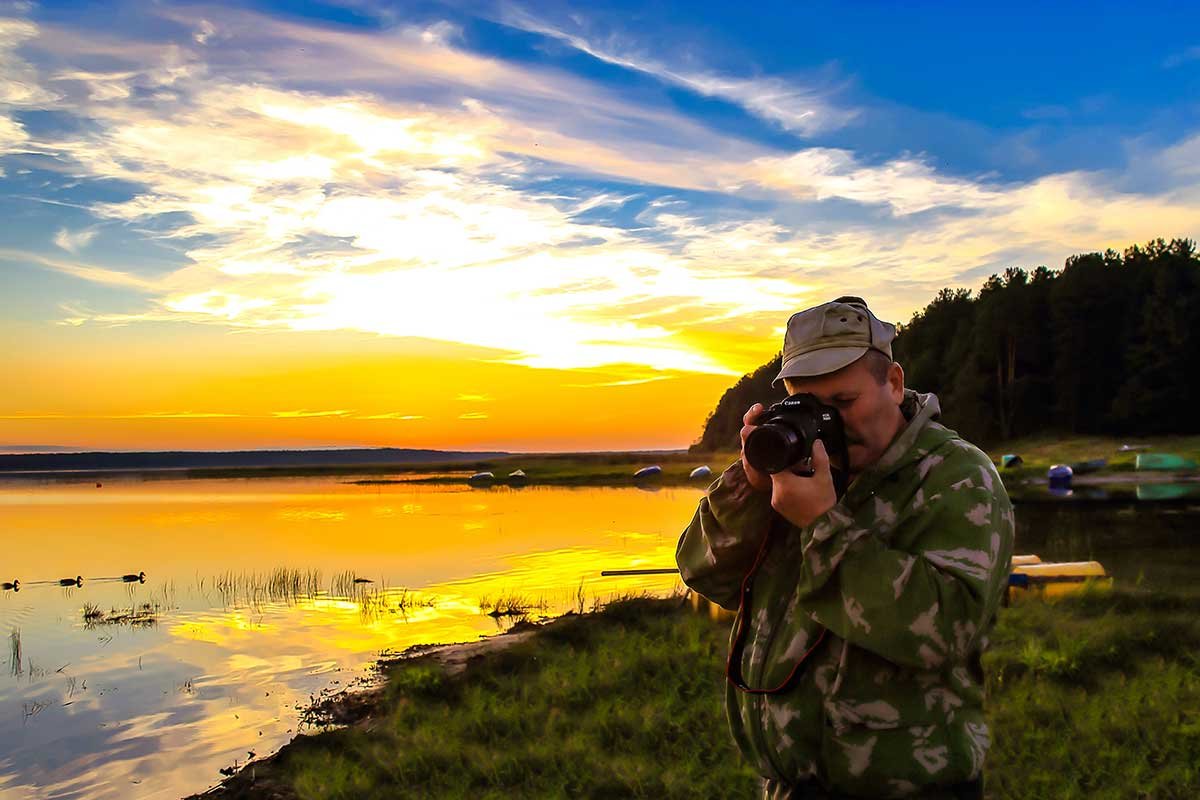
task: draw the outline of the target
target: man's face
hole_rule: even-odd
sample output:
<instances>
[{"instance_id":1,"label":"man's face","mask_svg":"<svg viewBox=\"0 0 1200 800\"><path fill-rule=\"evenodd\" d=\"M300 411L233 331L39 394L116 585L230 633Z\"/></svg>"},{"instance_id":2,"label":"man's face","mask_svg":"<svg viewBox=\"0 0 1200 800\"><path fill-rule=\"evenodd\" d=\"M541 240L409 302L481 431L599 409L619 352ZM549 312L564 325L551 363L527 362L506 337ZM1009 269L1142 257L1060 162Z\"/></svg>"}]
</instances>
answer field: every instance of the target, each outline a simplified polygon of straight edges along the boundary
<instances>
[{"instance_id":1,"label":"man's face","mask_svg":"<svg viewBox=\"0 0 1200 800\"><path fill-rule=\"evenodd\" d=\"M878 460L904 425L904 417L898 408L904 396L903 371L899 364L893 362L888 366L888 379L881 385L867 366L866 359L862 358L836 372L814 377L796 378L785 378L784 382L789 394L810 393L824 403L837 409L842 417L847 441L850 474L858 474Z\"/></svg>"}]
</instances>

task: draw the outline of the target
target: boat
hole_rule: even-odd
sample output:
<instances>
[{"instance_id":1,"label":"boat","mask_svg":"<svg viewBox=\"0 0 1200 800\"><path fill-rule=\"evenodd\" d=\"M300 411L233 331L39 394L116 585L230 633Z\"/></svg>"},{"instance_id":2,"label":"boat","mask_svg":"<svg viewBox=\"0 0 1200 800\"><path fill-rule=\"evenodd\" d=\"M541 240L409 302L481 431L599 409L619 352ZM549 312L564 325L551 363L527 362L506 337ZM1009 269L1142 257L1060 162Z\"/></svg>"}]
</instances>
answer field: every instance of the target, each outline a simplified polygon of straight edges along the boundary
<instances>
[{"instance_id":1,"label":"boat","mask_svg":"<svg viewBox=\"0 0 1200 800\"><path fill-rule=\"evenodd\" d=\"M655 477L661 475L661 467L658 465L652 465L640 469L635 472L633 477L636 479L645 479Z\"/></svg>"},{"instance_id":2,"label":"boat","mask_svg":"<svg viewBox=\"0 0 1200 800\"><path fill-rule=\"evenodd\" d=\"M475 473L468 478L468 483L475 485L484 485L492 483L495 479L494 473L489 471Z\"/></svg>"},{"instance_id":3,"label":"boat","mask_svg":"<svg viewBox=\"0 0 1200 800\"><path fill-rule=\"evenodd\" d=\"M1180 483L1145 483L1136 485L1135 494L1138 501L1165 501L1191 499L1200 497L1200 485Z\"/></svg>"},{"instance_id":4,"label":"boat","mask_svg":"<svg viewBox=\"0 0 1200 800\"><path fill-rule=\"evenodd\" d=\"M1022 464L1023 460L1021 456L1016 454L1005 454L1001 456L1001 468L1004 469L1012 468Z\"/></svg>"},{"instance_id":5,"label":"boat","mask_svg":"<svg viewBox=\"0 0 1200 800\"><path fill-rule=\"evenodd\" d=\"M507 474L506 481L511 485L519 485L528 483L529 478L523 470L517 469Z\"/></svg>"},{"instance_id":6,"label":"boat","mask_svg":"<svg viewBox=\"0 0 1200 800\"><path fill-rule=\"evenodd\" d=\"M689 475L689 478L694 479L711 477L712 471L707 465L702 465L692 470Z\"/></svg>"},{"instance_id":7,"label":"boat","mask_svg":"<svg viewBox=\"0 0 1200 800\"><path fill-rule=\"evenodd\" d=\"M1098 471L1106 466L1108 462L1106 458L1099 458L1072 463L1070 466L1074 474L1086 474Z\"/></svg>"},{"instance_id":8,"label":"boat","mask_svg":"<svg viewBox=\"0 0 1200 800\"><path fill-rule=\"evenodd\" d=\"M1062 464L1055 464L1048 469L1047 474L1050 492L1062 496L1069 495L1073 473L1072 467Z\"/></svg>"},{"instance_id":9,"label":"boat","mask_svg":"<svg viewBox=\"0 0 1200 800\"><path fill-rule=\"evenodd\" d=\"M1101 564L1095 561L1079 562L1036 563L1013 566L1005 593L1005 603L1036 596L1043 599L1058 597L1078 592L1087 587L1111 588L1113 581Z\"/></svg>"},{"instance_id":10,"label":"boat","mask_svg":"<svg viewBox=\"0 0 1200 800\"><path fill-rule=\"evenodd\" d=\"M1159 453L1141 453L1136 456L1135 467L1138 471L1149 470L1193 470L1197 468L1197 462L1177 454Z\"/></svg>"}]
</instances>

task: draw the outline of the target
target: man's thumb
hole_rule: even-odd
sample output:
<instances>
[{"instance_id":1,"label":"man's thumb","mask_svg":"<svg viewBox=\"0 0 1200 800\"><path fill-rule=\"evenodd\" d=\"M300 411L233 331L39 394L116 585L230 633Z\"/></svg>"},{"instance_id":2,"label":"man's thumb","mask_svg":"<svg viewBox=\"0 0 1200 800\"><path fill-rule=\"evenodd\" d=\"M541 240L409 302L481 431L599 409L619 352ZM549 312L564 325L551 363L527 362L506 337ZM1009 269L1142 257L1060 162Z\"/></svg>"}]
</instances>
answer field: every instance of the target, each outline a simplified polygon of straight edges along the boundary
<instances>
[{"instance_id":1,"label":"man's thumb","mask_svg":"<svg viewBox=\"0 0 1200 800\"><path fill-rule=\"evenodd\" d=\"M829 467L829 458L823 440L818 438L814 441L812 449L813 469L823 469Z\"/></svg>"}]
</instances>

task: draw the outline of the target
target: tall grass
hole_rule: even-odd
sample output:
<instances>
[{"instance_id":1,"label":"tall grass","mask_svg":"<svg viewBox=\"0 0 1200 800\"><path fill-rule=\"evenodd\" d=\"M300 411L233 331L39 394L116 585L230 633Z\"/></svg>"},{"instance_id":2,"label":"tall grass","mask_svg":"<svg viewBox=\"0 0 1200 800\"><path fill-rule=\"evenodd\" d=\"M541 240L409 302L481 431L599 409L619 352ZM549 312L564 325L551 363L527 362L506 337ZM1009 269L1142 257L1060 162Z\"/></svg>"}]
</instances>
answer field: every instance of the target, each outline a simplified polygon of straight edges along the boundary
<instances>
[{"instance_id":1,"label":"tall grass","mask_svg":"<svg viewBox=\"0 0 1200 800\"><path fill-rule=\"evenodd\" d=\"M238 607L245 606L256 608L267 603L279 603L294 604L303 599L311 599L319 595L321 584L321 574L319 570L278 567L268 572L224 572L210 579L198 579L198 585L201 591L207 593L209 587L216 592L226 607Z\"/></svg>"}]
</instances>

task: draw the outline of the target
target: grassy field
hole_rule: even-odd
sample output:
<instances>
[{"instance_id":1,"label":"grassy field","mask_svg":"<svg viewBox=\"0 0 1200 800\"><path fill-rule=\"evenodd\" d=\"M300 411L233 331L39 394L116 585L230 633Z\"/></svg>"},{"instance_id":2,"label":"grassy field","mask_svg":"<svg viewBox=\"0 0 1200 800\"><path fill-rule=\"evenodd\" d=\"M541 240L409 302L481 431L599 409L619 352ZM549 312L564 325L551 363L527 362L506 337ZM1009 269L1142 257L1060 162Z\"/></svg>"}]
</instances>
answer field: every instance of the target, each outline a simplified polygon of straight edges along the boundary
<instances>
[{"instance_id":1,"label":"grassy field","mask_svg":"<svg viewBox=\"0 0 1200 800\"><path fill-rule=\"evenodd\" d=\"M474 659L454 678L426 658L389 666L387 682L355 725L297 739L271 760L249 767L225 785L222 797L264 798L753 797L757 780L732 747L722 706L728 625L694 613L680 600L634 599L611 604L602 613L562 618L509 649ZM1200 596L1098 591L1049 605L1034 601L1003 610L986 661L994 742L987 775L988 798L1193 798L1200 789Z\"/></svg>"}]
</instances>

